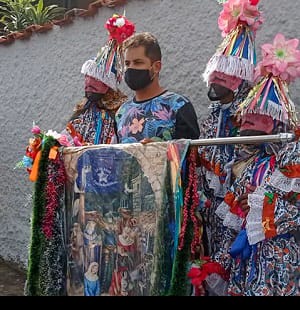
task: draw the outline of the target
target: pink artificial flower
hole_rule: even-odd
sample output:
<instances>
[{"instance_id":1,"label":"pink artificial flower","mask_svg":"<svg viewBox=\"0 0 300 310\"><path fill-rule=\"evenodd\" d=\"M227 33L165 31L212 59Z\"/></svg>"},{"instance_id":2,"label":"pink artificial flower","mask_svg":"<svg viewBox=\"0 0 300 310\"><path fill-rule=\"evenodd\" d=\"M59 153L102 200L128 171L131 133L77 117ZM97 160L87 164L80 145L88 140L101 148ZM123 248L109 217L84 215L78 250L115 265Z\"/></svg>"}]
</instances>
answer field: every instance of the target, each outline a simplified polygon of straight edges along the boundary
<instances>
[{"instance_id":1,"label":"pink artificial flower","mask_svg":"<svg viewBox=\"0 0 300 310\"><path fill-rule=\"evenodd\" d=\"M263 44L261 48L262 48L262 61L258 65L257 72L261 75L265 75L270 73L274 76L277 76L288 83L295 80L298 77L300 77L300 52L297 48L299 44L299 40L297 39L286 40L283 34L279 33L274 37L273 44Z\"/></svg>"},{"instance_id":2,"label":"pink artificial flower","mask_svg":"<svg viewBox=\"0 0 300 310\"><path fill-rule=\"evenodd\" d=\"M36 125L34 125L31 130L32 133L36 135L39 135L41 133L41 129Z\"/></svg>"},{"instance_id":3,"label":"pink artificial flower","mask_svg":"<svg viewBox=\"0 0 300 310\"><path fill-rule=\"evenodd\" d=\"M219 27L222 32L222 36L224 37L234 29L240 24L245 24L249 26L254 32L259 28L263 21L261 15L261 14L256 5L252 4L256 1L242 0L229 0L223 4L223 9L220 14L218 19L218 23Z\"/></svg>"},{"instance_id":4,"label":"pink artificial flower","mask_svg":"<svg viewBox=\"0 0 300 310\"><path fill-rule=\"evenodd\" d=\"M77 136L76 135L73 139L74 145L77 146L82 146L82 144Z\"/></svg>"},{"instance_id":5,"label":"pink artificial flower","mask_svg":"<svg viewBox=\"0 0 300 310\"><path fill-rule=\"evenodd\" d=\"M71 147L71 144L68 140L66 135L62 134L61 135L58 139L58 141L60 144L60 145L69 147L70 145Z\"/></svg>"}]
</instances>

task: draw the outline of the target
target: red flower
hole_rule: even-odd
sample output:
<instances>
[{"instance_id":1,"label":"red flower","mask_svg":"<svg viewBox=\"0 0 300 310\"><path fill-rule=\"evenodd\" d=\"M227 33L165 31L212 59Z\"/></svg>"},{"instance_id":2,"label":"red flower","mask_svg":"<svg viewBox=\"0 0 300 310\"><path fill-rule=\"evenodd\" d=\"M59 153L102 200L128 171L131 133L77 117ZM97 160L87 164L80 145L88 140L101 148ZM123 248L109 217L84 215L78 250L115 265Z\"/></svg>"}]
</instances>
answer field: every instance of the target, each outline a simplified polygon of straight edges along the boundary
<instances>
[{"instance_id":1,"label":"red flower","mask_svg":"<svg viewBox=\"0 0 300 310\"><path fill-rule=\"evenodd\" d=\"M135 30L135 25L130 21L123 16L115 14L106 22L105 27L109 32L110 36L109 39L115 39L119 45L120 44L123 43L122 42L133 34Z\"/></svg>"},{"instance_id":2,"label":"red flower","mask_svg":"<svg viewBox=\"0 0 300 310\"><path fill-rule=\"evenodd\" d=\"M187 275L191 280L192 285L196 287L197 288L202 285L203 281L211 274L215 273L219 275L226 281L228 281L229 277L229 275L227 271L217 262L215 262L211 261L210 257L203 257L200 261L199 265L197 266L193 265Z\"/></svg>"}]
</instances>

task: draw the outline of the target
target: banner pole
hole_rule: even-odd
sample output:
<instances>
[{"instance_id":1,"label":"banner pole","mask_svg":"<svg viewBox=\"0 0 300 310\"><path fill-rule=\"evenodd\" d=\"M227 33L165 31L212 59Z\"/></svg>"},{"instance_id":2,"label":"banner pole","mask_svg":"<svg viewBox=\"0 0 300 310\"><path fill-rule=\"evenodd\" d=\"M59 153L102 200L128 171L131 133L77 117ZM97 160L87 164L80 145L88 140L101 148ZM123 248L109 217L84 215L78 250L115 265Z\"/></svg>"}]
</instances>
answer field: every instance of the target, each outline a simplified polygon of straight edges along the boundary
<instances>
[{"instance_id":1,"label":"banner pole","mask_svg":"<svg viewBox=\"0 0 300 310\"><path fill-rule=\"evenodd\" d=\"M253 144L269 142L290 142L294 140L295 136L293 133L278 133L280 134L270 135L249 136L227 137L219 138L199 139L191 140L190 145L195 146L217 145L228 144ZM96 145L91 145L75 147L63 147L63 154L77 152L86 149L95 149L103 147L119 147L120 144L100 144ZM150 142L153 143L168 143L168 140L163 142ZM141 144L139 143L130 143L131 147L134 144ZM128 144L122 144L125 148ZM179 141L184 139L180 139Z\"/></svg>"}]
</instances>

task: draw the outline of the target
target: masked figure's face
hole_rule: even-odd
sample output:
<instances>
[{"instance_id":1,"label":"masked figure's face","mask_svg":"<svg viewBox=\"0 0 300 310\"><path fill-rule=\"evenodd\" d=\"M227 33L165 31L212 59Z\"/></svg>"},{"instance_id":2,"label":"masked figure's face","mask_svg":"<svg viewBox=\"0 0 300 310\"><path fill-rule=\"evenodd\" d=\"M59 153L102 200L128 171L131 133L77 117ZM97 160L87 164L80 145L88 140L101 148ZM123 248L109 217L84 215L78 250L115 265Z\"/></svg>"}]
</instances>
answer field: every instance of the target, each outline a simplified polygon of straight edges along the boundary
<instances>
[{"instance_id":1,"label":"masked figure's face","mask_svg":"<svg viewBox=\"0 0 300 310\"><path fill-rule=\"evenodd\" d=\"M251 113L245 113L241 118L240 136L261 135L263 135L272 134L275 124L275 122L271 116L259 114Z\"/></svg>"},{"instance_id":2,"label":"masked figure's face","mask_svg":"<svg viewBox=\"0 0 300 310\"><path fill-rule=\"evenodd\" d=\"M211 102L212 101L222 101L226 100L228 102L230 102L233 100L234 96L233 91L227 88L215 83L211 83L210 86L208 93L209 94L207 94ZM225 99L229 99L227 100Z\"/></svg>"},{"instance_id":3,"label":"masked figure's face","mask_svg":"<svg viewBox=\"0 0 300 310\"><path fill-rule=\"evenodd\" d=\"M108 86L102 82L90 76L86 75L85 78L85 96L89 99L93 101L99 100L99 99L103 97L104 93L105 95L109 89L109 86Z\"/></svg>"},{"instance_id":4,"label":"masked figure's face","mask_svg":"<svg viewBox=\"0 0 300 310\"><path fill-rule=\"evenodd\" d=\"M233 76L228 75L224 73L216 71L214 71L211 75L209 79L209 81L210 87L208 92L208 96L211 101L219 101L222 103L227 103L231 102L234 98L234 91L237 90L242 81L240 78Z\"/></svg>"}]
</instances>

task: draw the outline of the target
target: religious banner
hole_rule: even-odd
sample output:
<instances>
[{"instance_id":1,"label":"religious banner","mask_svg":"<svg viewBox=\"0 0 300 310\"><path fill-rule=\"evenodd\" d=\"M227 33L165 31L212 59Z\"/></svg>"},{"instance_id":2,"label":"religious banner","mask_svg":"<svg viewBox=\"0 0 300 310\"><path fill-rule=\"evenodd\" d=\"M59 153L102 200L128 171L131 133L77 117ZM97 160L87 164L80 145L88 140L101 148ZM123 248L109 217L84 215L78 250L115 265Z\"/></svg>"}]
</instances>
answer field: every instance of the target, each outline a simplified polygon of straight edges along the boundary
<instances>
[{"instance_id":1,"label":"religious banner","mask_svg":"<svg viewBox=\"0 0 300 310\"><path fill-rule=\"evenodd\" d=\"M66 184L65 215L65 240L67 252L66 289L66 294L70 296L135 296L166 295L170 287L175 249L177 242L180 222L179 218L182 205L182 192L180 175L182 163L189 145L188 141L152 143L146 145L136 144L101 145L85 148L71 148L64 153L64 161L67 178Z\"/></svg>"}]
</instances>

